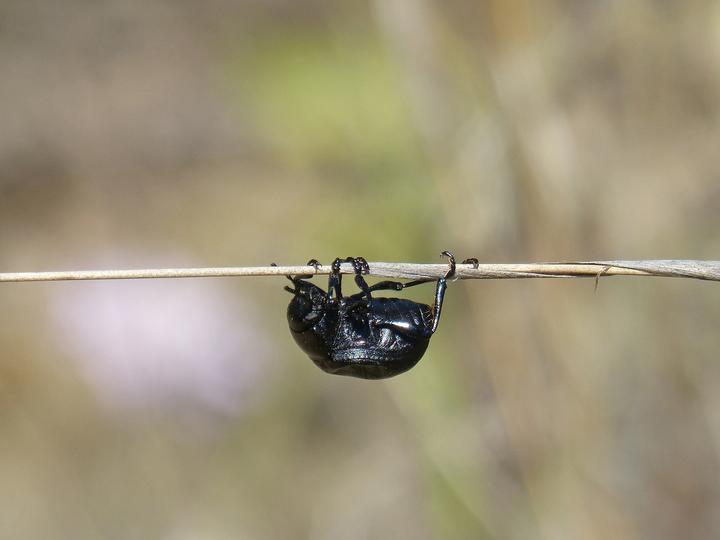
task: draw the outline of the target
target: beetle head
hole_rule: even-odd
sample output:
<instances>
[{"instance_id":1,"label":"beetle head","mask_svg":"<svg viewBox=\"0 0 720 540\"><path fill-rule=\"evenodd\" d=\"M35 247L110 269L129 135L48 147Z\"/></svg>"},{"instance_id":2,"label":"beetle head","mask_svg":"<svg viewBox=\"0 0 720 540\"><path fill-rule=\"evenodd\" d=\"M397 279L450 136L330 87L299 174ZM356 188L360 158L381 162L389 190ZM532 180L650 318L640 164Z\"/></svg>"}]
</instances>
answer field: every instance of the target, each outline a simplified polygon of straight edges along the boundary
<instances>
[{"instance_id":1,"label":"beetle head","mask_svg":"<svg viewBox=\"0 0 720 540\"><path fill-rule=\"evenodd\" d=\"M328 302L326 292L313 284L298 278L287 277L293 282L294 288L285 286L286 290L294 295L288 307L287 315L289 324L291 329L296 332L303 332L313 325L323 314Z\"/></svg>"}]
</instances>

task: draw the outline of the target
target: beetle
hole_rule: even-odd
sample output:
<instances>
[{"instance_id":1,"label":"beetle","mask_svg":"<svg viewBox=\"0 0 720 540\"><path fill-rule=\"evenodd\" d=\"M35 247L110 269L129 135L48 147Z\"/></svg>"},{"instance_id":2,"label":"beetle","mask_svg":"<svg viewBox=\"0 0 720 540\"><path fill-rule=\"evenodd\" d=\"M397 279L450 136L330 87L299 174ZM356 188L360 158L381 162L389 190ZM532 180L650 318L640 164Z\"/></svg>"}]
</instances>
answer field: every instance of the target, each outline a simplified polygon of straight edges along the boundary
<instances>
[{"instance_id":1,"label":"beetle","mask_svg":"<svg viewBox=\"0 0 720 540\"><path fill-rule=\"evenodd\" d=\"M313 274L286 276L293 284L293 288L285 286L286 290L294 295L287 308L287 319L292 336L300 347L319 368L328 373L367 379L380 379L392 377L408 370L417 364L428 347L429 341L438 326L448 280L455 275L456 265L454 255L446 250L441 254L449 259L449 268L445 275L437 280L434 306L399 298L373 297L373 292L383 290L400 290L432 280L422 279L409 282L382 281L369 287L362 275L369 273L368 263L361 257L336 258L333 262L326 292L307 280ZM356 282L362 292L349 296L342 296L340 265L345 262L352 263ZM320 265L314 259L307 264L316 268ZM476 259L468 259L462 262L477 264Z\"/></svg>"}]
</instances>

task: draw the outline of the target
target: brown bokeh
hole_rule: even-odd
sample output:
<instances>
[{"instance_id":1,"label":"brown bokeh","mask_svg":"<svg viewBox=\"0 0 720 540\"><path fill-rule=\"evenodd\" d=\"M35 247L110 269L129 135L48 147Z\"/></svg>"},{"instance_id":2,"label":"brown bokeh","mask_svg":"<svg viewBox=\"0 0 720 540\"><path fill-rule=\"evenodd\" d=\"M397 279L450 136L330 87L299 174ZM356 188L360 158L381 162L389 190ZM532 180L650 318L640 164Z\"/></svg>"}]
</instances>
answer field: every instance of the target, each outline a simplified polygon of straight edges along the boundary
<instances>
[{"instance_id":1,"label":"brown bokeh","mask_svg":"<svg viewBox=\"0 0 720 540\"><path fill-rule=\"evenodd\" d=\"M490 262L666 258L718 259L720 216L720 9L716 2L492 0L336 2L311 0L173 2L4 0L0 13L0 271L183 266L259 265L363 254L368 260L436 262L442 248ZM0 289L0 536L4 538L144 538L179 539L282 538L711 539L720 529L720 363L720 287L711 283L664 279L607 278L594 293L592 280L458 282L451 285L441 326L425 358L413 371L389 381L371 382L324 375L293 345L283 316L288 297L279 278L245 278L103 283L4 284ZM432 288L408 294L429 302Z\"/></svg>"}]
</instances>

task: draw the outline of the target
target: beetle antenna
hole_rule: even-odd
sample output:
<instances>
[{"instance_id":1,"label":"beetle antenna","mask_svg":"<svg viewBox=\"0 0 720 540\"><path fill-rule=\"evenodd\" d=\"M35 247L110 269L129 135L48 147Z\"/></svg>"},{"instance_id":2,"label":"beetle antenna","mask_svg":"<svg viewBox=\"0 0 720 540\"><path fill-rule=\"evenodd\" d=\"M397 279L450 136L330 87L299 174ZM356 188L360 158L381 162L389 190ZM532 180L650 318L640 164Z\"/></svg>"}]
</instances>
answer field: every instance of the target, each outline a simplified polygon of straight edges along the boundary
<instances>
[{"instance_id":1,"label":"beetle antenna","mask_svg":"<svg viewBox=\"0 0 720 540\"><path fill-rule=\"evenodd\" d=\"M296 294L296 289L294 289L288 286L285 286L284 289L285 290L293 294Z\"/></svg>"}]
</instances>

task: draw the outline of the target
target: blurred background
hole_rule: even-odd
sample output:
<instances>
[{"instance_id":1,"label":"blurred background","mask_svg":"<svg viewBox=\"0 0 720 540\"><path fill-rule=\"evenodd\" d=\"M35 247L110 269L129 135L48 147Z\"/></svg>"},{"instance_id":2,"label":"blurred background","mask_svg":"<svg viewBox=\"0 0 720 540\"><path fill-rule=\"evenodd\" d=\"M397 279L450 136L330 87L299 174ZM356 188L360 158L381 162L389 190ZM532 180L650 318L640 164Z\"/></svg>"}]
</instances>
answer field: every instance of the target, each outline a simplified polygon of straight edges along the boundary
<instances>
[{"instance_id":1,"label":"blurred background","mask_svg":"<svg viewBox=\"0 0 720 540\"><path fill-rule=\"evenodd\" d=\"M720 258L720 3L709 1L450 0L302 1L3 0L0 9L0 271L287 264L359 254L371 261L439 262L442 248L487 262L665 258ZM398 378L373 382L325 375L296 347L287 329L282 278L215 279L15 284L0 285L0 534L3 538L314 539L638 539L713 538L720 529L720 288L717 284L669 279L607 278L594 293L592 280L464 281L450 285L439 331L420 365ZM409 290L408 298L431 302L433 286Z\"/></svg>"}]
</instances>

